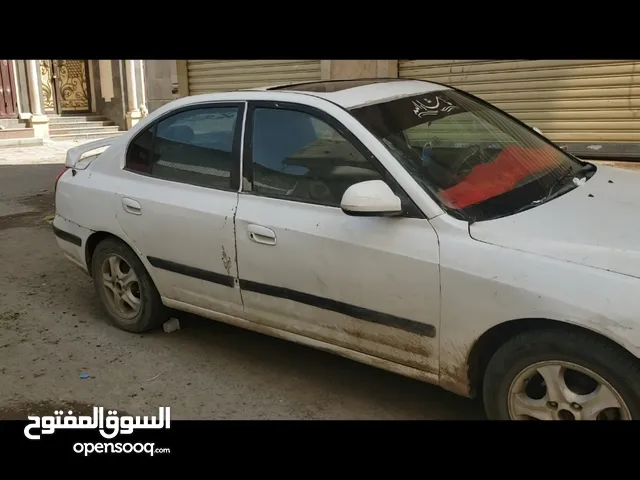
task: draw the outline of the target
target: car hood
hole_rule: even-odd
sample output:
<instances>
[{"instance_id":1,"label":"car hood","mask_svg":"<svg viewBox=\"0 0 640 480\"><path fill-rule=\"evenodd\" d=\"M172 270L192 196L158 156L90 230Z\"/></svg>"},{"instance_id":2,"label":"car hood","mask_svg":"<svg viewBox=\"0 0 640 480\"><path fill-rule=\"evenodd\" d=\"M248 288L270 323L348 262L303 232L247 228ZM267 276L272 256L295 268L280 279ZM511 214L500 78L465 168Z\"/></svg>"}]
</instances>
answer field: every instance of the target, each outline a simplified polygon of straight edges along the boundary
<instances>
[{"instance_id":1,"label":"car hood","mask_svg":"<svg viewBox=\"0 0 640 480\"><path fill-rule=\"evenodd\" d=\"M640 277L640 172L603 166L599 166L596 172L586 183L547 203L508 217L475 223L468 230L472 238L486 243L636 277Z\"/></svg>"}]
</instances>

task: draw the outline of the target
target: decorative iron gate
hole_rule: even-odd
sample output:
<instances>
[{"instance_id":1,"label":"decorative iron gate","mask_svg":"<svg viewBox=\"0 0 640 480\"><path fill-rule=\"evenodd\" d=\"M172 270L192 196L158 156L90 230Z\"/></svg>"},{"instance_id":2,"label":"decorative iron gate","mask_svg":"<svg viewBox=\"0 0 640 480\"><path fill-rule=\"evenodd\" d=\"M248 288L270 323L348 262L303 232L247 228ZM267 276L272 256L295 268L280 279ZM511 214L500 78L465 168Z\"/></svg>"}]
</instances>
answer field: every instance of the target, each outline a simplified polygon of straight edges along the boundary
<instances>
[{"instance_id":1,"label":"decorative iron gate","mask_svg":"<svg viewBox=\"0 0 640 480\"><path fill-rule=\"evenodd\" d=\"M60 106L61 113L72 111L81 112L86 112L90 110L88 83L88 69L86 60L58 60L57 83L59 88Z\"/></svg>"},{"instance_id":2,"label":"decorative iron gate","mask_svg":"<svg viewBox=\"0 0 640 480\"><path fill-rule=\"evenodd\" d=\"M56 113L57 111L56 92L54 82L54 78L52 62L51 60L39 60L42 94L45 113Z\"/></svg>"},{"instance_id":3,"label":"decorative iron gate","mask_svg":"<svg viewBox=\"0 0 640 480\"><path fill-rule=\"evenodd\" d=\"M90 112L88 69L87 60L40 60L43 99L45 107L45 111L62 113L77 112Z\"/></svg>"}]
</instances>

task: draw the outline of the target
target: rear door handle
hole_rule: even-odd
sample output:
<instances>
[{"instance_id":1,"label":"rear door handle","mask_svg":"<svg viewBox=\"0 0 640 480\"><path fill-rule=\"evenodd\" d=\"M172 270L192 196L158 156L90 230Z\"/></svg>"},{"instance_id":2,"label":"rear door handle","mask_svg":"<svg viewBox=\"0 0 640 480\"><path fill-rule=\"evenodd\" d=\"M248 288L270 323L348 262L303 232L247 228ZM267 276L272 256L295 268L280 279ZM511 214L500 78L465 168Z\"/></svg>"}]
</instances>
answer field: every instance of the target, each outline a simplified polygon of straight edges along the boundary
<instances>
[{"instance_id":1,"label":"rear door handle","mask_svg":"<svg viewBox=\"0 0 640 480\"><path fill-rule=\"evenodd\" d=\"M247 227L250 239L254 242L272 246L277 244L276 236L274 231L268 228L259 225L251 224Z\"/></svg>"},{"instance_id":2,"label":"rear door handle","mask_svg":"<svg viewBox=\"0 0 640 480\"><path fill-rule=\"evenodd\" d=\"M128 213L136 215L141 215L141 207L140 203L135 200L128 198L124 197L123 199L122 197L122 203L124 210Z\"/></svg>"}]
</instances>

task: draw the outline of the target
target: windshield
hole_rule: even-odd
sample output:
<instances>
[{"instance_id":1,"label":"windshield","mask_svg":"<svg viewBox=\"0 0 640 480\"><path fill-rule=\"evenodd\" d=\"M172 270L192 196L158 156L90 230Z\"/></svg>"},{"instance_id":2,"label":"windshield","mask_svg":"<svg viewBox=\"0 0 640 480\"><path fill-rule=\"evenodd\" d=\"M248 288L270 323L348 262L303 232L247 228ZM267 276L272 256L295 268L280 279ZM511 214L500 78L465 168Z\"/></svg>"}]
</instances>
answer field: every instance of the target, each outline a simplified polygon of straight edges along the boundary
<instances>
[{"instance_id":1,"label":"windshield","mask_svg":"<svg viewBox=\"0 0 640 480\"><path fill-rule=\"evenodd\" d=\"M475 221L490 219L512 214L550 200L555 188L562 187L562 194L575 186L568 180L586 165L568 155L501 111L484 103L465 93L453 90L442 90L353 109L351 113L380 140L401 164L407 169L426 191L437 198L445 210L457 217Z\"/></svg>"}]
</instances>

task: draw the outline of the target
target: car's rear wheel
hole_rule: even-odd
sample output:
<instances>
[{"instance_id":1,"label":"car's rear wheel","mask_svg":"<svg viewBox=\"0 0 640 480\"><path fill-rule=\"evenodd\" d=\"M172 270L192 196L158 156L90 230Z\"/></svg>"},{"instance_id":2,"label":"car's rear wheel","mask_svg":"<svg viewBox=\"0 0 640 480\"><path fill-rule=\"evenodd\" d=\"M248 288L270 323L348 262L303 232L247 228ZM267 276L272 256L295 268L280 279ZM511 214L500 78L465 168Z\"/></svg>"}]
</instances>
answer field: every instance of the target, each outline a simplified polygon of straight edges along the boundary
<instances>
[{"instance_id":1,"label":"car's rear wheel","mask_svg":"<svg viewBox=\"0 0 640 480\"><path fill-rule=\"evenodd\" d=\"M125 331L138 333L150 330L164 323L168 317L168 311L163 305L158 292L142 263L134 252L127 246L118 240L109 238L104 240L97 245L92 257L92 275L95 287L106 311L113 324Z\"/></svg>"},{"instance_id":2,"label":"car's rear wheel","mask_svg":"<svg viewBox=\"0 0 640 480\"><path fill-rule=\"evenodd\" d=\"M487 367L483 384L483 396L486 413L491 420L625 420L640 419L640 366L636 359L608 341L579 332L551 329L524 333L509 340L494 354Z\"/></svg>"}]
</instances>

